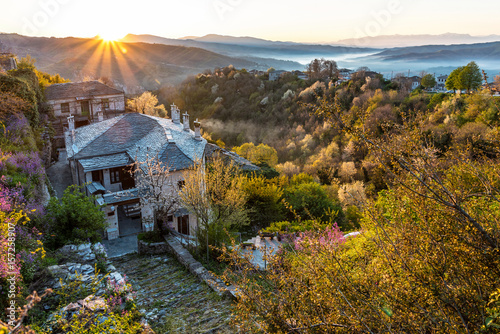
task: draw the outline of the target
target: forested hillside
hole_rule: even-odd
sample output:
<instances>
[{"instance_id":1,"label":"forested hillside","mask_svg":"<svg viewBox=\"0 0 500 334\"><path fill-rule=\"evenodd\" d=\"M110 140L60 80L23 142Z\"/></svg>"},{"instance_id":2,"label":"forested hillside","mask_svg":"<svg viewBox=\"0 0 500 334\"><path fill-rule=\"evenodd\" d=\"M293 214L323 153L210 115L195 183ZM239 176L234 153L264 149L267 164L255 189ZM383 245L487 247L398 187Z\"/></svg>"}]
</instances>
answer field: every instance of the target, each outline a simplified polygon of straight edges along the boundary
<instances>
[{"instance_id":1,"label":"forested hillside","mask_svg":"<svg viewBox=\"0 0 500 334\"><path fill-rule=\"evenodd\" d=\"M500 234L499 175L500 101L487 89L466 94L430 94L418 89L410 93L377 77L368 78L359 72L352 80L336 87L317 81L292 91L294 102L310 104L288 108L299 112L289 118L303 117L303 139L297 139L297 125L282 118L280 124L290 130L275 136L282 164L275 167L284 173L295 174L285 185L283 197L287 203L304 217L316 208L328 213L328 208L319 208L321 201L307 202L315 192L304 189L314 185L306 174L297 174L301 168L325 185L321 187L335 204L340 202L349 224L339 215L333 218L342 225L330 224L321 229L307 221L275 222L266 231L279 233L285 241L282 249L268 257L268 272L255 274L247 264L250 259L241 257L236 251L225 250L222 259L230 263L223 278L239 287L241 294L233 322L248 332L369 333L497 333L500 326L499 254ZM309 136L312 145L299 147L304 156L284 155L283 142L295 145ZM278 106L286 104L269 90L266 96ZM282 95L288 83L268 83L264 80ZM192 80L183 86L185 92L200 85ZM346 235L340 232L358 226L358 234ZM295 189L298 196L287 196L288 189ZM238 152L251 144L233 148ZM232 110L222 102L221 110ZM250 116L245 121L258 125ZM267 140L263 129L260 140ZM217 118L217 110L209 116Z\"/></svg>"},{"instance_id":2,"label":"forested hillside","mask_svg":"<svg viewBox=\"0 0 500 334\"><path fill-rule=\"evenodd\" d=\"M278 158L277 168L285 173L292 174L305 171L327 185L336 180L347 182L352 179L363 181L372 195L384 187L384 183L364 144L358 138L344 134L327 122L323 115L314 112L322 100L339 103L345 116L358 128L380 138L390 129L404 124L409 116L422 118L422 127L431 142L439 148L444 150L454 143L464 143L471 139L475 145L482 145L483 139L489 135L498 124L498 99L488 94L476 94L456 96L452 94L430 94L420 90L410 92L394 83L364 71L357 72L349 81L336 85L334 81L319 78L311 81L299 80L294 74L288 74L276 81L269 81L266 74L260 77L231 67L206 72L190 78L175 88L163 88L158 93L160 101L166 104L175 103L192 115L192 119L200 118L206 136L214 141L221 140L228 149L251 141L256 145L263 143L276 149Z\"/></svg>"}]
</instances>

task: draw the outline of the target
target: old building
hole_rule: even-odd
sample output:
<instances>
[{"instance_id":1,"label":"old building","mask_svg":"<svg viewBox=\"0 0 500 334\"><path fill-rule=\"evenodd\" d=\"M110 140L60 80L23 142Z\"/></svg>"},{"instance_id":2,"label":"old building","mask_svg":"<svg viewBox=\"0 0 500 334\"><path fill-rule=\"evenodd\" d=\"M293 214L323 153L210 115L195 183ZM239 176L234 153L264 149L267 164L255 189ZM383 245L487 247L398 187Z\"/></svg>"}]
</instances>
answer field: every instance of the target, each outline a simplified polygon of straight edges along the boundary
<instances>
[{"instance_id":1,"label":"old building","mask_svg":"<svg viewBox=\"0 0 500 334\"><path fill-rule=\"evenodd\" d=\"M98 81L88 81L84 82L54 84L47 87L45 93L47 102L52 108L56 117L65 125L68 116L73 116L76 128L98 120L99 118L104 119L115 116L117 113L121 113L125 111L125 99L124 92L106 85Z\"/></svg>"},{"instance_id":2,"label":"old building","mask_svg":"<svg viewBox=\"0 0 500 334\"><path fill-rule=\"evenodd\" d=\"M436 88L438 90L444 91L445 89L446 82L448 77L448 75L441 75L437 77Z\"/></svg>"},{"instance_id":3,"label":"old building","mask_svg":"<svg viewBox=\"0 0 500 334\"><path fill-rule=\"evenodd\" d=\"M3 71L7 71L17 69L17 63L14 55L9 53L0 53L0 72Z\"/></svg>"},{"instance_id":4,"label":"old building","mask_svg":"<svg viewBox=\"0 0 500 334\"><path fill-rule=\"evenodd\" d=\"M279 79L283 75L290 72L282 70L274 70L276 71L269 72L269 81L275 81Z\"/></svg>"},{"instance_id":5,"label":"old building","mask_svg":"<svg viewBox=\"0 0 500 334\"><path fill-rule=\"evenodd\" d=\"M85 185L87 194L97 196L97 203L103 206L108 224L105 234L109 240L125 235L153 229L155 213L149 204L145 202L137 185L137 178L130 173L130 165L135 161L145 161L147 157L158 157L159 161L169 168L169 178L165 190L176 196L183 185L183 174L198 161L204 161L217 153L232 159L244 170L258 170L259 168L237 155L210 144L201 135L201 123L194 121L195 131L190 129L188 113L182 115L183 120L181 124L181 111L173 104L171 110L172 119L168 119L135 113L129 113L75 129L73 116L68 117L68 129L65 133L65 142L68 159L74 184ZM167 220L168 226L184 234L193 235L197 225L197 218L182 207L176 207Z\"/></svg>"},{"instance_id":6,"label":"old building","mask_svg":"<svg viewBox=\"0 0 500 334\"><path fill-rule=\"evenodd\" d=\"M68 120L69 127L65 135L67 155L75 184L81 185L85 184L87 193L97 196L98 203L104 205L108 226L105 232L108 239L113 239L128 233L151 230L154 225L152 209L146 204L141 202L139 191L136 187L136 180L129 172L128 168L133 161L145 161L146 156L157 156L169 169L169 184L180 185L183 180L183 171L189 168L199 159L203 159L207 141L200 136L199 122L195 122L197 126L193 132L189 127L189 115L183 114L183 123L180 122L180 110L172 106L173 119L167 119L135 113L129 113L75 129L73 115ZM185 234L193 234L196 227L196 217L188 213L186 209L178 208L168 220L171 227Z\"/></svg>"}]
</instances>

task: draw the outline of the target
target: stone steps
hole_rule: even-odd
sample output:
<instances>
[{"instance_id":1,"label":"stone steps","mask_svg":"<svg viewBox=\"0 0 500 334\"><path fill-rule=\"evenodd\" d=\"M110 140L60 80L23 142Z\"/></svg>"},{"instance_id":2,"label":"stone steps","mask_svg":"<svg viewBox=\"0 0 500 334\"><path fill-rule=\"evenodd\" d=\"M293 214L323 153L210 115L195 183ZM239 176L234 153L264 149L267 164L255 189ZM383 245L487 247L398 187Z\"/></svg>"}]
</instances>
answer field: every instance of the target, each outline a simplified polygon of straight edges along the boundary
<instances>
[{"instance_id":1,"label":"stone steps","mask_svg":"<svg viewBox=\"0 0 500 334\"><path fill-rule=\"evenodd\" d=\"M168 255L142 256L135 254L131 254L118 258L113 258L112 262L119 272L126 276L136 292L136 307L145 314L149 324L153 327L156 333L235 333L234 329L229 326L230 315L232 305L231 301L221 298L206 285L202 283L173 258Z\"/></svg>"}]
</instances>

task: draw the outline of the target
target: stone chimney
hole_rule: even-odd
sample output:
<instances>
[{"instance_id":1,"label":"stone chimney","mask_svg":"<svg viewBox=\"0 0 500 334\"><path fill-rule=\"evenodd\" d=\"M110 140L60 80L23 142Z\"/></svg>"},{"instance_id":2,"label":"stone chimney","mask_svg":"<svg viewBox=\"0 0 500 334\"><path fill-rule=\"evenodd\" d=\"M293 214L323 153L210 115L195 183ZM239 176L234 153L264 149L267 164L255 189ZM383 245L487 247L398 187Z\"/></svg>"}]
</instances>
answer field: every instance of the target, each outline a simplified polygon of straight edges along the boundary
<instances>
[{"instance_id":1,"label":"stone chimney","mask_svg":"<svg viewBox=\"0 0 500 334\"><path fill-rule=\"evenodd\" d=\"M195 122L194 121L194 125L195 137L194 138L199 141L201 141L202 137L201 136L201 123L200 123L197 118Z\"/></svg>"},{"instance_id":2,"label":"stone chimney","mask_svg":"<svg viewBox=\"0 0 500 334\"><path fill-rule=\"evenodd\" d=\"M189 115L187 112L183 114L183 127L184 131L188 131L190 130L189 119Z\"/></svg>"},{"instance_id":3,"label":"stone chimney","mask_svg":"<svg viewBox=\"0 0 500 334\"><path fill-rule=\"evenodd\" d=\"M75 123L74 116L71 115L67 118L68 122L68 129L70 132L74 132L75 128Z\"/></svg>"},{"instance_id":4,"label":"stone chimney","mask_svg":"<svg viewBox=\"0 0 500 334\"><path fill-rule=\"evenodd\" d=\"M180 124L180 111L178 108L175 104L172 104L171 107L171 117L174 124Z\"/></svg>"},{"instance_id":5,"label":"stone chimney","mask_svg":"<svg viewBox=\"0 0 500 334\"><path fill-rule=\"evenodd\" d=\"M67 118L68 122L68 129L71 135L72 140L74 143L75 139L75 125L74 116L71 115Z\"/></svg>"}]
</instances>

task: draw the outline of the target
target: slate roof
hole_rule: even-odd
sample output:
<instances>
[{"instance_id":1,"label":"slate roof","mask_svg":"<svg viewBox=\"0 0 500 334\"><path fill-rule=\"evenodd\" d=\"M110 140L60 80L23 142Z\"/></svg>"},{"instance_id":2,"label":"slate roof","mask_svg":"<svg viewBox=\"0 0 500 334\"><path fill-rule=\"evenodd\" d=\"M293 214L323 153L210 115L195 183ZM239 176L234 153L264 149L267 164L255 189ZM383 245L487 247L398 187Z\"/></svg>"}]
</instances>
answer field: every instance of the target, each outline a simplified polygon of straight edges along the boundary
<instances>
[{"instance_id":1,"label":"slate roof","mask_svg":"<svg viewBox=\"0 0 500 334\"><path fill-rule=\"evenodd\" d=\"M130 158L127 153L120 153L116 154L104 156L101 156L87 159L83 159L79 160L83 168L85 173L97 170L106 169L124 166L131 164L133 162Z\"/></svg>"},{"instance_id":2,"label":"slate roof","mask_svg":"<svg viewBox=\"0 0 500 334\"><path fill-rule=\"evenodd\" d=\"M94 182L90 183L86 186L89 192L89 193L93 195L97 193L103 194L107 191L106 190L102 185L100 182Z\"/></svg>"},{"instance_id":3,"label":"slate roof","mask_svg":"<svg viewBox=\"0 0 500 334\"><path fill-rule=\"evenodd\" d=\"M124 92L113 88L102 83L98 81L85 81L87 82L67 83L55 84L51 85L46 88L45 93L47 100L55 100L72 98L81 97L88 97L108 95L117 95L124 94Z\"/></svg>"},{"instance_id":4,"label":"slate roof","mask_svg":"<svg viewBox=\"0 0 500 334\"><path fill-rule=\"evenodd\" d=\"M110 204L114 204L131 200L139 199L138 193L138 189L129 189L131 190L126 190L119 192L108 194L104 194L103 197L104 203L109 205Z\"/></svg>"},{"instance_id":5,"label":"slate roof","mask_svg":"<svg viewBox=\"0 0 500 334\"><path fill-rule=\"evenodd\" d=\"M160 161L168 166L171 171L177 170L181 170L189 168L193 165L193 161L182 152L175 143L168 143L165 149L160 157ZM176 164L171 165L173 161Z\"/></svg>"},{"instance_id":6,"label":"slate roof","mask_svg":"<svg viewBox=\"0 0 500 334\"><path fill-rule=\"evenodd\" d=\"M198 159L202 159L206 143L205 139L198 140L194 139L194 130L184 131L182 124L174 124L171 119L167 119L135 113L130 113L101 122L82 127L75 130L75 137L74 141L69 131L65 133L66 146L68 154L68 158L80 161L85 172L127 165L133 161L144 161L147 156L152 157L157 156L164 162L168 164L170 170L180 170L188 168Z\"/></svg>"}]
</instances>

